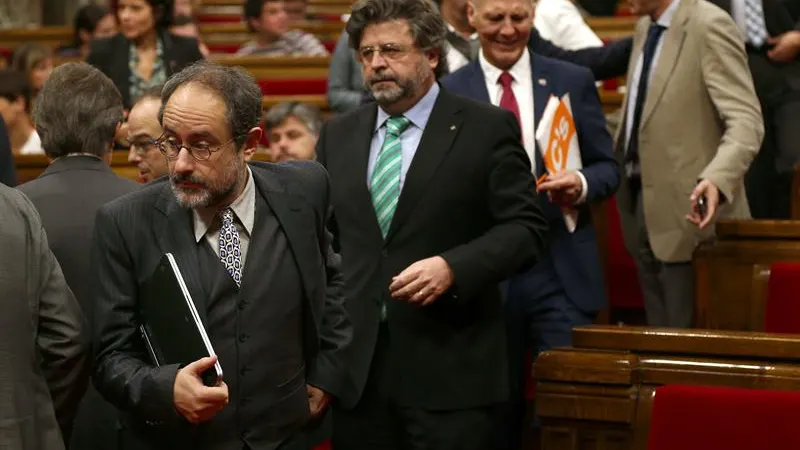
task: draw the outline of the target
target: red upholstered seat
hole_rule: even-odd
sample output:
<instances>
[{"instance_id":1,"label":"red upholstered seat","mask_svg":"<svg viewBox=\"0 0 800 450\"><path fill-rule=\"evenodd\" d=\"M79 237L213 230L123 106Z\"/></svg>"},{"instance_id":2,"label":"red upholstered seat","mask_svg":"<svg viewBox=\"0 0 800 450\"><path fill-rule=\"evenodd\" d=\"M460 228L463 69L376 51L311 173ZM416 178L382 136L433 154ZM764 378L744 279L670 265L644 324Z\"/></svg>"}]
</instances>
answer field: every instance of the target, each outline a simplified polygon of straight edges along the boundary
<instances>
[{"instance_id":1,"label":"red upholstered seat","mask_svg":"<svg viewBox=\"0 0 800 450\"><path fill-rule=\"evenodd\" d=\"M337 42L335 41L326 41L322 43L327 50L328 52L332 54L334 52Z\"/></svg>"},{"instance_id":2,"label":"red upholstered seat","mask_svg":"<svg viewBox=\"0 0 800 450\"><path fill-rule=\"evenodd\" d=\"M217 15L213 14L202 14L198 16L198 21L200 24L223 23L237 23L242 22L242 16L238 15L228 14L221 14Z\"/></svg>"},{"instance_id":3,"label":"red upholstered seat","mask_svg":"<svg viewBox=\"0 0 800 450\"><path fill-rule=\"evenodd\" d=\"M608 254L605 266L608 296L611 309L620 308L643 309L642 295L634 261L626 249L623 238L620 221L615 199L611 198L607 203Z\"/></svg>"},{"instance_id":4,"label":"red upholstered seat","mask_svg":"<svg viewBox=\"0 0 800 450\"><path fill-rule=\"evenodd\" d=\"M258 81L262 91L266 95L274 96L287 95L306 95L327 94L327 79L322 79L263 79Z\"/></svg>"},{"instance_id":5,"label":"red upholstered seat","mask_svg":"<svg viewBox=\"0 0 800 450\"><path fill-rule=\"evenodd\" d=\"M775 450L797 448L800 443L800 427L796 424L800 413L800 391L775 391L703 386L665 386L657 389L652 412L647 450Z\"/></svg>"},{"instance_id":6,"label":"red upholstered seat","mask_svg":"<svg viewBox=\"0 0 800 450\"><path fill-rule=\"evenodd\" d=\"M771 264L765 315L764 331L775 333L800 333L800 301L797 296L800 291L800 262L779 262Z\"/></svg>"},{"instance_id":7,"label":"red upholstered seat","mask_svg":"<svg viewBox=\"0 0 800 450\"><path fill-rule=\"evenodd\" d=\"M239 49L241 45L235 44L208 43L206 45L211 53L218 54L232 54L236 53Z\"/></svg>"},{"instance_id":8,"label":"red upholstered seat","mask_svg":"<svg viewBox=\"0 0 800 450\"><path fill-rule=\"evenodd\" d=\"M332 447L329 441L327 441L314 448L316 449L313 450L331 450Z\"/></svg>"}]
</instances>

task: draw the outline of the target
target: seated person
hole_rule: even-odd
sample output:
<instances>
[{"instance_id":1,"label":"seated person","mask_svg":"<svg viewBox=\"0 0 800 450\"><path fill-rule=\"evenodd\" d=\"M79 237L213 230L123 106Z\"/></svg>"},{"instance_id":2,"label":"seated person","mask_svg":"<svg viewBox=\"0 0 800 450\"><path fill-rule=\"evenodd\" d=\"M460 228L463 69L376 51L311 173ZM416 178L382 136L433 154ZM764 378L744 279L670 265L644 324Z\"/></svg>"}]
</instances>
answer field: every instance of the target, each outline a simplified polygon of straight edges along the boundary
<instances>
[{"instance_id":1,"label":"seated person","mask_svg":"<svg viewBox=\"0 0 800 450\"><path fill-rule=\"evenodd\" d=\"M283 0L246 0L244 7L244 17L250 31L255 33L255 39L243 45L236 54L240 56L260 55L265 56L326 56L330 53L315 36L298 29L289 29L289 20Z\"/></svg>"},{"instance_id":2,"label":"seated person","mask_svg":"<svg viewBox=\"0 0 800 450\"><path fill-rule=\"evenodd\" d=\"M316 159L315 148L322 124L322 119L319 109L313 105L297 102L284 102L273 107L266 113L265 126L269 141L268 153L272 161L277 162L292 160L311 160Z\"/></svg>"},{"instance_id":3,"label":"seated person","mask_svg":"<svg viewBox=\"0 0 800 450\"><path fill-rule=\"evenodd\" d=\"M160 152L155 142L163 133L158 117L161 104L161 94L162 86L156 86L143 93L130 110L127 121L127 140L130 146L128 161L138 166L139 172L136 180L142 183L147 183L168 174L167 158Z\"/></svg>"},{"instance_id":4,"label":"seated person","mask_svg":"<svg viewBox=\"0 0 800 450\"><path fill-rule=\"evenodd\" d=\"M290 22L294 24L295 23L305 21L312 18L307 16L306 11L308 4L308 0L285 0L285 9Z\"/></svg>"},{"instance_id":5,"label":"seated person","mask_svg":"<svg viewBox=\"0 0 800 450\"><path fill-rule=\"evenodd\" d=\"M338 41L330 61L328 85L328 100L330 108L336 112L341 113L354 109L361 105L367 93L364 87L364 83L361 73L361 66L354 51L349 44L349 36L346 31L343 31Z\"/></svg>"},{"instance_id":6,"label":"seated person","mask_svg":"<svg viewBox=\"0 0 800 450\"><path fill-rule=\"evenodd\" d=\"M196 39L177 36L167 32L173 18L172 0L119 0L112 3L112 12L116 16L120 32L114 37L96 40L91 43L87 62L99 69L114 82L122 95L124 108L128 110L134 100L150 87L162 84L171 76L196 61L203 59Z\"/></svg>"},{"instance_id":7,"label":"seated person","mask_svg":"<svg viewBox=\"0 0 800 450\"><path fill-rule=\"evenodd\" d=\"M196 21L193 16L185 15L177 15L169 29L173 35L197 39L200 52L206 58L208 58L210 51L203 41Z\"/></svg>"},{"instance_id":8,"label":"seated person","mask_svg":"<svg viewBox=\"0 0 800 450\"><path fill-rule=\"evenodd\" d=\"M80 58L84 59L88 56L89 50L89 44L91 40L111 37L117 33L116 22L112 14L104 7L93 4L89 4L80 8L77 12L74 19L73 30L74 34L72 43L66 46L60 47L56 52L58 57L63 58Z\"/></svg>"},{"instance_id":9,"label":"seated person","mask_svg":"<svg viewBox=\"0 0 800 450\"><path fill-rule=\"evenodd\" d=\"M31 91L31 99L33 101L52 71L54 66L53 61L53 51L49 46L35 42L29 42L22 45L13 52L11 68L25 75L29 84Z\"/></svg>"},{"instance_id":10,"label":"seated person","mask_svg":"<svg viewBox=\"0 0 800 450\"><path fill-rule=\"evenodd\" d=\"M7 125L9 137L11 144L12 153L16 155L44 154L40 138L33 125L30 114L31 96L31 87L24 74L15 70L1 70L0 75L0 114Z\"/></svg>"},{"instance_id":11,"label":"seated person","mask_svg":"<svg viewBox=\"0 0 800 450\"><path fill-rule=\"evenodd\" d=\"M176 19L181 16L191 17L195 17L200 8L201 0L174 0L174 10L173 12L175 20Z\"/></svg>"}]
</instances>

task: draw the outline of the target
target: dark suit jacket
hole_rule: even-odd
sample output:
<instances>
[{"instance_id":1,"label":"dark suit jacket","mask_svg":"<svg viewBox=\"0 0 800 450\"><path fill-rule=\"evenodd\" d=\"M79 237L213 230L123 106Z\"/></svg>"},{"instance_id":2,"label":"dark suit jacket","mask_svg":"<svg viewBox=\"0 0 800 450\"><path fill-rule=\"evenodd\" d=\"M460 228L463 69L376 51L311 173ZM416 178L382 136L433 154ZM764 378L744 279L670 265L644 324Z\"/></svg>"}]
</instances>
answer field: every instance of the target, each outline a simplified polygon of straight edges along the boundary
<instances>
[{"instance_id":1,"label":"dark suit jacket","mask_svg":"<svg viewBox=\"0 0 800 450\"><path fill-rule=\"evenodd\" d=\"M594 73L594 77L598 80L618 77L626 75L633 42L633 37L615 40L602 47L593 47L577 50L566 50L555 45L551 42L542 38L534 27L531 32L528 44L529 51L543 56L570 62L574 64L587 67Z\"/></svg>"},{"instance_id":2,"label":"dark suit jacket","mask_svg":"<svg viewBox=\"0 0 800 450\"><path fill-rule=\"evenodd\" d=\"M166 427L167 433L191 432L191 428L176 412L173 402L173 388L178 365L151 367L137 329L137 300L141 284L149 277L164 253L172 252L182 269L188 289L197 303L201 321L207 323L202 284L198 278L199 263L195 246L191 213L177 204L167 180L161 179L136 192L105 205L98 213L92 250L92 270L94 274L92 297L95 313L95 387L111 402L130 414L127 418L139 424L153 423ZM344 312L338 256L330 249L331 234L326 231L329 195L327 175L319 164L312 162L293 162L284 164L250 163L256 186L281 224L295 258L303 283L303 340L308 382L338 397L343 388L343 369L340 354L351 338L349 324ZM269 256L256 254L248 256L247 265L259 265L259 259Z\"/></svg>"},{"instance_id":3,"label":"dark suit jacket","mask_svg":"<svg viewBox=\"0 0 800 450\"><path fill-rule=\"evenodd\" d=\"M800 91L800 57L796 58L793 62L782 64L773 63L765 54L750 54L748 58L757 93L762 101L769 105L785 102L788 94L794 91L795 99ZM794 0L762 0L767 30L770 36L776 36L792 30L800 30L800 1ZM732 12L732 4L731 0L708 0L730 13Z\"/></svg>"},{"instance_id":4,"label":"dark suit jacket","mask_svg":"<svg viewBox=\"0 0 800 450\"><path fill-rule=\"evenodd\" d=\"M90 249L96 213L102 205L118 197L138 189L141 185L129 180L118 177L104 161L91 156L76 155L57 159L37 178L18 187L29 197L38 210L49 239L50 247L62 267L65 279L81 305L83 312L91 319L91 305L88 295L88 285L94 276L89 269ZM84 450L93 449L113 450L116 446L108 439L116 439L116 410L101 399L94 389L90 388L82 402L75 423L71 444L72 448Z\"/></svg>"},{"instance_id":5,"label":"dark suit jacket","mask_svg":"<svg viewBox=\"0 0 800 450\"><path fill-rule=\"evenodd\" d=\"M561 209L549 203L546 194L541 194L540 201L550 222L551 236L550 255L557 273L569 299L581 310L589 312L598 311L606 305L605 289L594 228L592 224L589 204L605 200L614 194L620 182L619 169L613 155L613 141L607 129L603 111L591 73L586 68L532 54L531 59L534 92L535 124L539 123L550 95L562 96L569 93L583 164L582 173L586 179L588 188L586 203L579 207L579 222L573 234L566 227ZM442 85L451 92L484 102L490 103L483 72L478 62L474 62L442 80ZM537 168L543 167L541 156L537 151Z\"/></svg>"},{"instance_id":6,"label":"dark suit jacket","mask_svg":"<svg viewBox=\"0 0 800 450\"><path fill-rule=\"evenodd\" d=\"M615 13L619 4L619 0L578 0L578 4L590 14L594 16L613 16Z\"/></svg>"},{"instance_id":7,"label":"dark suit jacket","mask_svg":"<svg viewBox=\"0 0 800 450\"><path fill-rule=\"evenodd\" d=\"M90 52L86 62L99 69L112 80L119 90L123 99L123 104L126 109L130 109L135 99L130 98L130 78L131 74L129 66L130 48L131 43L122 34L118 34L113 37L91 41ZM195 62L203 58L196 39L174 35L167 32L161 32L158 37L162 40L167 78Z\"/></svg>"},{"instance_id":8,"label":"dark suit jacket","mask_svg":"<svg viewBox=\"0 0 800 450\"><path fill-rule=\"evenodd\" d=\"M15 165L15 161L12 153L7 126L1 116L0 119L0 183L13 187L17 184Z\"/></svg>"},{"instance_id":9,"label":"dark suit jacket","mask_svg":"<svg viewBox=\"0 0 800 450\"><path fill-rule=\"evenodd\" d=\"M508 387L505 328L502 303L498 283L540 257L545 244L547 225L536 198L529 160L520 144L520 130L511 112L455 96L441 90L405 180L392 224L385 241L381 235L367 186L368 155L378 110L374 102L325 123L317 145L318 159L330 172L335 221L338 227L348 312L353 322L354 337L349 359L350 384L342 405L349 409L360 399L368 374L379 328L381 304L387 302L393 398L401 404L432 409L459 409L506 400ZM445 259L454 273L454 286L431 305L420 308L389 298L390 279L414 262L438 255Z\"/></svg>"},{"instance_id":10,"label":"dark suit jacket","mask_svg":"<svg viewBox=\"0 0 800 450\"><path fill-rule=\"evenodd\" d=\"M79 305L68 288L58 263L48 246L46 234L35 208L21 192L0 184L0 285L0 354L3 358L0 368L0 438L2 447L17 450L58 450L64 448L62 433L68 435L78 402L83 394L89 378L88 351L88 329Z\"/></svg>"}]
</instances>

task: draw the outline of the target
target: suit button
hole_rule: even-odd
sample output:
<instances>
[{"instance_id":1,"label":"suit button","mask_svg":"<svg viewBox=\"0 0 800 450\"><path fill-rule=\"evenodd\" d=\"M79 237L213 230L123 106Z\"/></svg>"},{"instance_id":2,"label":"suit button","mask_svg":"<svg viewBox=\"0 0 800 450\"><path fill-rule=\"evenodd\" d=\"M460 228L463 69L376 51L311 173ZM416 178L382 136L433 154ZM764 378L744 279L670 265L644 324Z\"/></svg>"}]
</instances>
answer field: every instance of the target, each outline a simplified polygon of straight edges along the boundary
<instances>
[{"instance_id":1,"label":"suit button","mask_svg":"<svg viewBox=\"0 0 800 450\"><path fill-rule=\"evenodd\" d=\"M249 373L250 369L248 366L243 366L240 370L240 373L243 377L248 371Z\"/></svg>"},{"instance_id":2,"label":"suit button","mask_svg":"<svg viewBox=\"0 0 800 450\"><path fill-rule=\"evenodd\" d=\"M238 307L239 310L242 310L246 308L248 304L248 302L244 300L243 300L239 302Z\"/></svg>"},{"instance_id":3,"label":"suit button","mask_svg":"<svg viewBox=\"0 0 800 450\"><path fill-rule=\"evenodd\" d=\"M249 334L243 333L239 335L239 341L242 343L246 342L249 338L251 336L247 335Z\"/></svg>"}]
</instances>

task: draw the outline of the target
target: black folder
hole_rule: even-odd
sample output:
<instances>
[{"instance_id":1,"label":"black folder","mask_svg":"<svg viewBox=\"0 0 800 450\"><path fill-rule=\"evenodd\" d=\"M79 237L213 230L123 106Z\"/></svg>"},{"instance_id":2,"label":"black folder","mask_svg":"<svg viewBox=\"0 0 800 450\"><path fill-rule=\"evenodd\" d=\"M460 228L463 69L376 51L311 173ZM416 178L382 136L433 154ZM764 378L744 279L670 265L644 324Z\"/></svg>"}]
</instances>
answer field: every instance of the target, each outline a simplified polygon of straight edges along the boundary
<instances>
[{"instance_id":1,"label":"black folder","mask_svg":"<svg viewBox=\"0 0 800 450\"><path fill-rule=\"evenodd\" d=\"M184 366L205 357L214 356L214 351L205 329L174 257L171 253L165 253L161 259L153 274L145 283L139 299L142 318L140 329L141 334L154 365L158 366L176 364ZM222 380L222 370L218 360L214 367L205 372L202 377L206 386L217 386Z\"/></svg>"}]
</instances>

